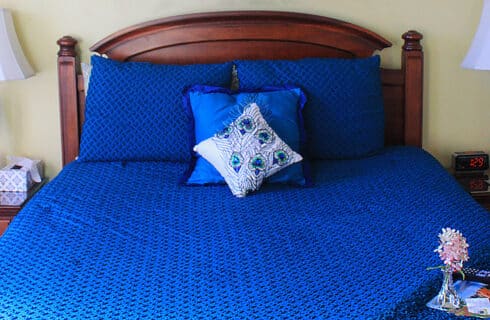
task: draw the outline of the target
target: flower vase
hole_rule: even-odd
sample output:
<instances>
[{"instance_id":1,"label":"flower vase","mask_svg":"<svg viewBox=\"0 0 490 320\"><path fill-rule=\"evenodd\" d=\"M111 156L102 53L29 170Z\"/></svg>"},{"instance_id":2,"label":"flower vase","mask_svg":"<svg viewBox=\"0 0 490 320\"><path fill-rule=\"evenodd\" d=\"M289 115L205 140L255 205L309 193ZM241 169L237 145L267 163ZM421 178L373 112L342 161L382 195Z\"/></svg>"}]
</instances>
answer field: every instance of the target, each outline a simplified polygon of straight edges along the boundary
<instances>
[{"instance_id":1,"label":"flower vase","mask_svg":"<svg viewBox=\"0 0 490 320\"><path fill-rule=\"evenodd\" d=\"M435 303L435 307L441 310L449 311L458 309L463 306L463 302L456 291L453 284L453 275L450 269L446 267L442 269L443 275L443 281L442 286L434 302Z\"/></svg>"}]
</instances>

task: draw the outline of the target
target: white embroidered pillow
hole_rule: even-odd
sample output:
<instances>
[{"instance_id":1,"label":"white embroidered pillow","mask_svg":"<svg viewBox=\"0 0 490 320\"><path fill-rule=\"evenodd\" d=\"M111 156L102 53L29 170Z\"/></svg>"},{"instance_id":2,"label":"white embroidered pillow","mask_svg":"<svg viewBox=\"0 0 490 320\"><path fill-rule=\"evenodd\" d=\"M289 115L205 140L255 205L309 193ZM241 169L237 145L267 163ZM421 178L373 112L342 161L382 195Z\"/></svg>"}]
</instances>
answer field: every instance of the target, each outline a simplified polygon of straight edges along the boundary
<instances>
[{"instance_id":1,"label":"white embroidered pillow","mask_svg":"<svg viewBox=\"0 0 490 320\"><path fill-rule=\"evenodd\" d=\"M253 103L246 107L241 115L228 126L210 138L203 141L194 147L194 150L212 164L223 177L234 195L238 197L244 197L248 192L258 190L264 179L294 163L301 161L302 157L291 149L271 128L263 117L257 104Z\"/></svg>"}]
</instances>

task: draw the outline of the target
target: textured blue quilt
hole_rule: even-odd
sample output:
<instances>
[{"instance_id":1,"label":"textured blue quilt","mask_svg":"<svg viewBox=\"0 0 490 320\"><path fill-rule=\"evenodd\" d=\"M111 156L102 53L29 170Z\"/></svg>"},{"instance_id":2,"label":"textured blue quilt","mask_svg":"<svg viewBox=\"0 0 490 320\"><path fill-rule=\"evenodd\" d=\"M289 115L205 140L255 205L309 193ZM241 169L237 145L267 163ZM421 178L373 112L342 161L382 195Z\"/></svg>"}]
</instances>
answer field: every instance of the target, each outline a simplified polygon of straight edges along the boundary
<instances>
[{"instance_id":1,"label":"textured blue quilt","mask_svg":"<svg viewBox=\"0 0 490 320\"><path fill-rule=\"evenodd\" d=\"M471 199L430 155L414 147L387 148L379 155L359 160L323 161L312 164L316 186L309 189L266 184L259 192L242 199L234 198L226 186L190 187L177 184L187 164L157 162L137 163L71 163L23 209L0 240L0 318L11 319L107 318L128 319L142 318L191 319L446 319L452 317L443 312L428 309L424 304L438 292L441 281L441 272L425 270L440 263L434 249L438 243L437 234L446 226L461 230L470 244L470 265L490 268L490 214Z\"/></svg>"}]
</instances>

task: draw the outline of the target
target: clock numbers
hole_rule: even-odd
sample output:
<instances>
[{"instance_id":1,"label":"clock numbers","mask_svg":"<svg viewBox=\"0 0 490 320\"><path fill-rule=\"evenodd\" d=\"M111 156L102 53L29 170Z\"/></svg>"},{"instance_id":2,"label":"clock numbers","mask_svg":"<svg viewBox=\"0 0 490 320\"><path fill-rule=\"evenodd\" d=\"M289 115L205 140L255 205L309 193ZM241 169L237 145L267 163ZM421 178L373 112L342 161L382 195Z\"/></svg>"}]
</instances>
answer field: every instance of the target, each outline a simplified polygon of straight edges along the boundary
<instances>
[{"instance_id":1,"label":"clock numbers","mask_svg":"<svg viewBox=\"0 0 490 320\"><path fill-rule=\"evenodd\" d=\"M484 166L485 162L483 157L475 157L471 159L470 160L469 166L472 168L480 168Z\"/></svg>"}]
</instances>

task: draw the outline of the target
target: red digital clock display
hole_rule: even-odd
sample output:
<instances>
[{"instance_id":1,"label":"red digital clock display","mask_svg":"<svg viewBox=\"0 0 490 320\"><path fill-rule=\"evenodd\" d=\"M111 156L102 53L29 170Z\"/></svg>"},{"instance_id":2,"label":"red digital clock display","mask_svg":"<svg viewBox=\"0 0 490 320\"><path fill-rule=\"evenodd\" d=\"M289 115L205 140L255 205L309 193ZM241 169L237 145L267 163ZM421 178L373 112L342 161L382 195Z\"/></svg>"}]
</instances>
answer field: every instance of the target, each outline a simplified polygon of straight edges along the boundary
<instances>
[{"instance_id":1,"label":"red digital clock display","mask_svg":"<svg viewBox=\"0 0 490 320\"><path fill-rule=\"evenodd\" d=\"M485 157L474 157L469 160L469 167L472 168L477 169L481 169L486 167L486 163L488 162Z\"/></svg>"},{"instance_id":2,"label":"red digital clock display","mask_svg":"<svg viewBox=\"0 0 490 320\"><path fill-rule=\"evenodd\" d=\"M475 152L457 152L453 154L453 168L458 171L483 171L489 169L489 155L481 151Z\"/></svg>"}]
</instances>

